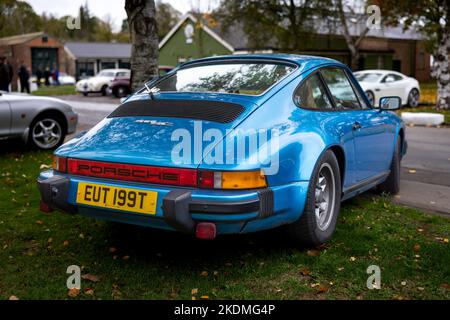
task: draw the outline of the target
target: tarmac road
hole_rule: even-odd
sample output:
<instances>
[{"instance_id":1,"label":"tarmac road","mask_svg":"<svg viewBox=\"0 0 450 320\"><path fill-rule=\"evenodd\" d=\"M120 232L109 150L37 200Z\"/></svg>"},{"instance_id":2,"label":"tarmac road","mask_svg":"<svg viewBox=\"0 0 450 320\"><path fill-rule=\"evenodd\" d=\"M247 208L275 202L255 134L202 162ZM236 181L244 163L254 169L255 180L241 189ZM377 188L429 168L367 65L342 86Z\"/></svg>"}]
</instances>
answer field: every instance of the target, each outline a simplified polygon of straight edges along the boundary
<instances>
[{"instance_id":1,"label":"tarmac road","mask_svg":"<svg viewBox=\"0 0 450 320\"><path fill-rule=\"evenodd\" d=\"M412 127L407 127L406 136L408 143L408 152L402 162L401 190L399 195L394 197L394 202L442 214L450 214L450 128ZM119 99L99 96L86 97L78 96L61 96L60 98L68 101L79 115L79 132L89 129L115 109L120 103Z\"/></svg>"}]
</instances>

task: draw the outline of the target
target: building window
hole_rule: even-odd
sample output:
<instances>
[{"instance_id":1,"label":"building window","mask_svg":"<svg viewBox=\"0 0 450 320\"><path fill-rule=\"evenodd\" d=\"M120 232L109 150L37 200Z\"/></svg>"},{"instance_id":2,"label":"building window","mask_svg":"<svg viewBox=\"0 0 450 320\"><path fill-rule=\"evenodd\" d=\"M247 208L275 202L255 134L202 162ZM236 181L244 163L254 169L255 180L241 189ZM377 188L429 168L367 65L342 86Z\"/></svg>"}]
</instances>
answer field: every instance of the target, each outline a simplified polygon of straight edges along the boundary
<instances>
[{"instance_id":1,"label":"building window","mask_svg":"<svg viewBox=\"0 0 450 320\"><path fill-rule=\"evenodd\" d=\"M49 42L48 41L48 36L43 36L42 38L42 42L45 43Z\"/></svg>"},{"instance_id":2,"label":"building window","mask_svg":"<svg viewBox=\"0 0 450 320\"><path fill-rule=\"evenodd\" d=\"M131 69L131 65L130 62L124 62L120 61L119 64L119 68L124 69Z\"/></svg>"},{"instance_id":3,"label":"building window","mask_svg":"<svg viewBox=\"0 0 450 320\"><path fill-rule=\"evenodd\" d=\"M115 62L101 62L101 70L106 69L114 69L115 67Z\"/></svg>"}]
</instances>

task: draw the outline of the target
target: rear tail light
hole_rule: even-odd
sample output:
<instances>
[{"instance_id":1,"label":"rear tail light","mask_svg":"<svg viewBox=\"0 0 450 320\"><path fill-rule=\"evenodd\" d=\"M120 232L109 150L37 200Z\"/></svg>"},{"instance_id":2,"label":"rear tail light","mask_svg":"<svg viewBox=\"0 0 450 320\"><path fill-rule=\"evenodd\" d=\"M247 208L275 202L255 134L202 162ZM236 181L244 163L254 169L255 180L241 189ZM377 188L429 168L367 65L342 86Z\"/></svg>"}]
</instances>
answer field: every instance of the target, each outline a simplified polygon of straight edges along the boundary
<instances>
[{"instance_id":1,"label":"rear tail light","mask_svg":"<svg viewBox=\"0 0 450 320\"><path fill-rule=\"evenodd\" d=\"M215 171L200 171L199 186L203 188L224 189L249 189L262 188L267 187L266 180L264 174L261 170L256 170L252 171L225 171L221 172Z\"/></svg>"},{"instance_id":2,"label":"rear tail light","mask_svg":"<svg viewBox=\"0 0 450 320\"><path fill-rule=\"evenodd\" d=\"M54 156L53 159L53 169L56 171L66 173L67 171L67 158L63 157Z\"/></svg>"}]
</instances>

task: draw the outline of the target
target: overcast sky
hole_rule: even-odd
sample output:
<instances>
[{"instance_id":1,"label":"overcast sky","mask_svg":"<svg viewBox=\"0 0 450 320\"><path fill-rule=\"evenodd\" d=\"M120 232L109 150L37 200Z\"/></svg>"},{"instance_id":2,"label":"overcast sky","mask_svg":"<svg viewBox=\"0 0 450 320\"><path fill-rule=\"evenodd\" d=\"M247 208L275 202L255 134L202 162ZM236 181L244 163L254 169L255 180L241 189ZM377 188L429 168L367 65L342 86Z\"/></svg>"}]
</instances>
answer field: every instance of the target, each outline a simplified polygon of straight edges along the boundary
<instances>
[{"instance_id":1,"label":"overcast sky","mask_svg":"<svg viewBox=\"0 0 450 320\"><path fill-rule=\"evenodd\" d=\"M92 13L100 18L110 15L115 24L115 31L119 30L123 19L126 19L126 13L124 9L125 0L24 0L32 5L33 9L39 14L44 13L42 12L50 13L59 17L61 16L70 15L74 16L78 14L79 7L87 2L89 8ZM180 12L185 13L193 8L198 8L203 11L207 11L215 8L218 4L220 0L166 0L162 2L165 2L169 3Z\"/></svg>"}]
</instances>

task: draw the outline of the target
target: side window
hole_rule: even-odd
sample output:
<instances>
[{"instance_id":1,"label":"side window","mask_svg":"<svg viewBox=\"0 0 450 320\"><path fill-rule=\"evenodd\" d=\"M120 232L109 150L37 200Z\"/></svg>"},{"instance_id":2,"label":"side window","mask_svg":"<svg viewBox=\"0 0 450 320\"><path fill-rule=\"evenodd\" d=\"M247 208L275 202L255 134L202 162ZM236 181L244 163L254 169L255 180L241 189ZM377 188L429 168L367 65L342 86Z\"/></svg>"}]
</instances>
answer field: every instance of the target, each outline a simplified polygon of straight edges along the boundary
<instances>
[{"instance_id":1,"label":"side window","mask_svg":"<svg viewBox=\"0 0 450 320\"><path fill-rule=\"evenodd\" d=\"M400 76L396 74L389 74L385 76L381 82L383 83L390 82L394 82L398 81L403 80L403 77Z\"/></svg>"},{"instance_id":2,"label":"side window","mask_svg":"<svg viewBox=\"0 0 450 320\"><path fill-rule=\"evenodd\" d=\"M349 80L346 75L345 71L339 68L327 68L320 71L324 79L330 90L333 99L335 103L337 108L342 109L361 109L361 106Z\"/></svg>"},{"instance_id":3,"label":"side window","mask_svg":"<svg viewBox=\"0 0 450 320\"><path fill-rule=\"evenodd\" d=\"M333 109L333 106L321 81L318 74L314 74L308 78L299 86L294 95L294 100L297 105L303 108L312 109Z\"/></svg>"}]
</instances>

